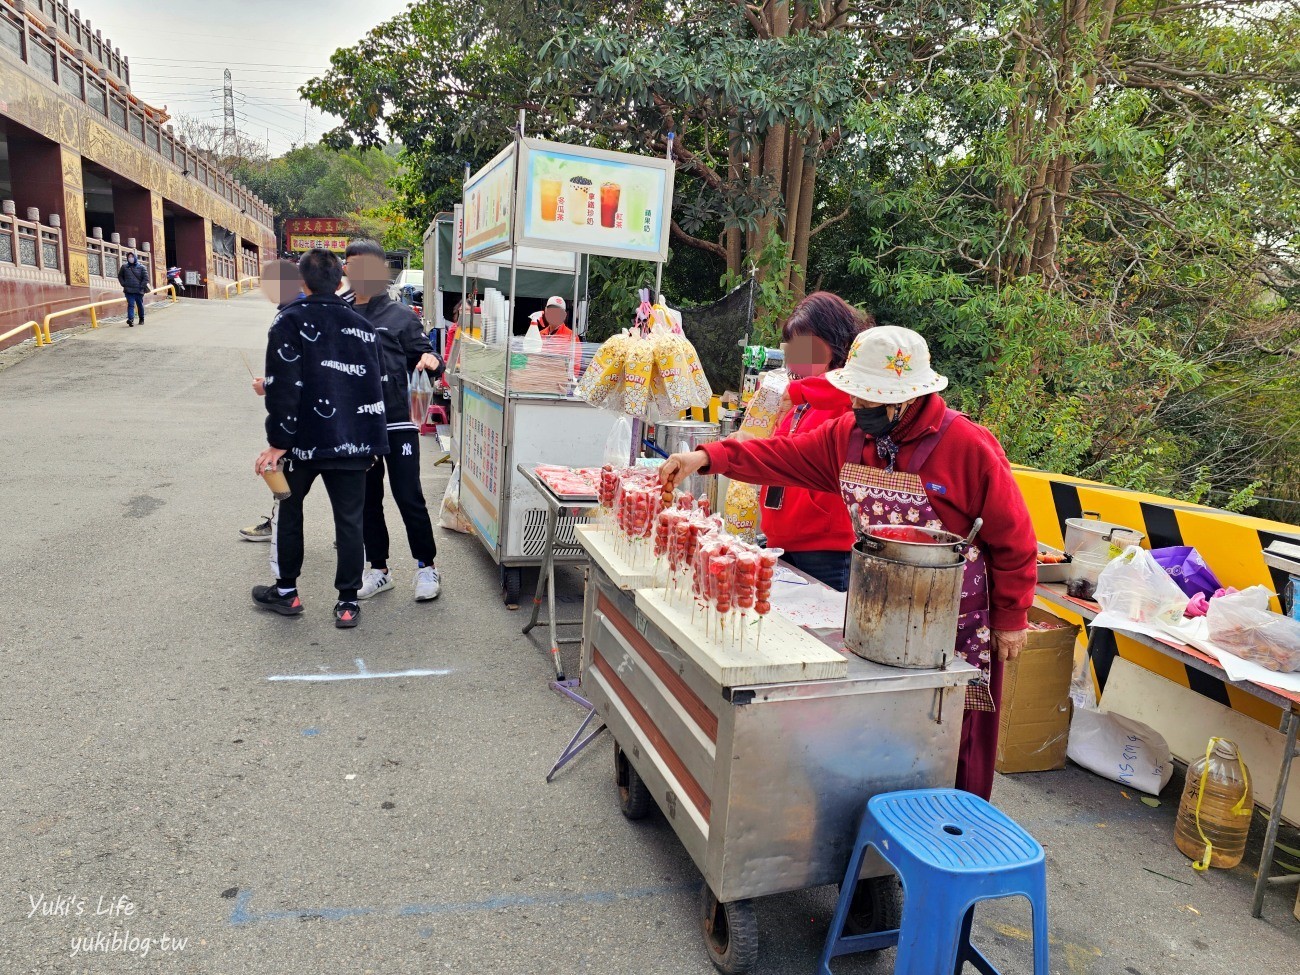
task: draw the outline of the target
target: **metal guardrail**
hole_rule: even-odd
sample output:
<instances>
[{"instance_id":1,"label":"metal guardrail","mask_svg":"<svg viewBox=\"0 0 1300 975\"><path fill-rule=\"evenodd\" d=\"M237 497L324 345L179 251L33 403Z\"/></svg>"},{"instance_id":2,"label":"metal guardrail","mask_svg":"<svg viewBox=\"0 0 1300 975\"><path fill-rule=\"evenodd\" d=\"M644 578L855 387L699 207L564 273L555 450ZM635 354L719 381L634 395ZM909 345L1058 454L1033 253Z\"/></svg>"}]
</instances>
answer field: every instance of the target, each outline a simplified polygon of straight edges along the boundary
<instances>
[{"instance_id":1,"label":"metal guardrail","mask_svg":"<svg viewBox=\"0 0 1300 975\"><path fill-rule=\"evenodd\" d=\"M86 311L90 311L90 323L92 328L99 328L97 310L102 307L120 302L126 302L125 294L121 296L82 305L47 314L43 319L44 342L39 344L52 344L50 324L53 319ZM146 292L145 296L166 292L174 304L178 300L174 285L167 285Z\"/></svg>"},{"instance_id":2,"label":"metal guardrail","mask_svg":"<svg viewBox=\"0 0 1300 975\"><path fill-rule=\"evenodd\" d=\"M260 276L253 276L240 279L225 286L224 297L227 301L231 296L231 291L233 288L236 294L242 294L246 284L249 291L260 284Z\"/></svg>"},{"instance_id":3,"label":"metal guardrail","mask_svg":"<svg viewBox=\"0 0 1300 975\"><path fill-rule=\"evenodd\" d=\"M38 347L42 346L46 343L42 332L41 323L34 321L28 321L4 333L0 334L0 344L13 336L29 328L33 330L35 340Z\"/></svg>"}]
</instances>

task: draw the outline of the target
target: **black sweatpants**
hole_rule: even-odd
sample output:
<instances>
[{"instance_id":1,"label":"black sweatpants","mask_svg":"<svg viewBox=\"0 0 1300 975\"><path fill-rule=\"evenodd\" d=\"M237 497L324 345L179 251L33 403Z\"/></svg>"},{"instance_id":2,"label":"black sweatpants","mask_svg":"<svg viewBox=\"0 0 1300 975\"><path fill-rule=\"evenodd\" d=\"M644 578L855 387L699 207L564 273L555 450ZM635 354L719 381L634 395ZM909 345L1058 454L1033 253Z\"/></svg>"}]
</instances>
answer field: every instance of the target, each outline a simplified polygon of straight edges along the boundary
<instances>
[{"instance_id":1,"label":"black sweatpants","mask_svg":"<svg viewBox=\"0 0 1300 975\"><path fill-rule=\"evenodd\" d=\"M340 600L354 601L361 584L364 565L363 520L367 472L363 467L341 468L285 458L285 474L291 493L290 497L278 503L274 527L274 544L278 567L277 585L283 588L296 587L304 556L303 503L317 476L322 479L330 500L334 518L337 547L337 563L335 581Z\"/></svg>"},{"instance_id":2,"label":"black sweatpants","mask_svg":"<svg viewBox=\"0 0 1300 975\"><path fill-rule=\"evenodd\" d=\"M390 551L390 540L384 513L384 483L386 470L391 492L402 516L412 557L417 561L432 565L436 556L436 547L431 520L422 490L419 435L418 430L390 429L388 435L390 450L367 472L364 513L364 533L365 555L371 565L387 568Z\"/></svg>"}]
</instances>

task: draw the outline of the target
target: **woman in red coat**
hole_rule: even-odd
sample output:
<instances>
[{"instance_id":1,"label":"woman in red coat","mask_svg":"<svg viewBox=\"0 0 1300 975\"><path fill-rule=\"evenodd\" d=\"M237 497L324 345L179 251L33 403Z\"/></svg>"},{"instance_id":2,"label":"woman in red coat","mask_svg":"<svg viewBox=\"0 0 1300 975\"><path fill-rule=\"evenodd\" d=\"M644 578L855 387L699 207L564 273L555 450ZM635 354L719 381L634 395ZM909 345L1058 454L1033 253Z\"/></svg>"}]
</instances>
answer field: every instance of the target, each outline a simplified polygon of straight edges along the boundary
<instances>
[{"instance_id":1,"label":"woman in red coat","mask_svg":"<svg viewBox=\"0 0 1300 975\"><path fill-rule=\"evenodd\" d=\"M673 455L660 469L665 485L675 486L682 478L703 470L746 482L839 493L856 524L910 524L940 528L965 537L979 517L985 525L968 553L955 652L980 669L980 676L967 687L956 786L988 799L991 793L997 744L1003 661L1017 657L1022 647L1036 580L1036 539L1029 513L1000 444L988 430L947 407L939 392L948 386L946 378L933 371L925 339L911 330L889 326L865 330L854 342L845 366L826 375L827 381L852 397L854 411L808 435L741 442L726 440L689 453Z\"/></svg>"},{"instance_id":2,"label":"woman in red coat","mask_svg":"<svg viewBox=\"0 0 1300 975\"><path fill-rule=\"evenodd\" d=\"M787 391L791 407L774 430L774 436L805 436L851 412L850 396L826 380L826 372L843 367L856 334L876 323L834 294L822 291L807 296L796 306L783 328L782 343L787 368L794 380ZM813 491L797 487L770 486L763 489L760 505L762 527L769 547L783 549L786 562L839 591L848 590L849 553L855 541L853 527L838 492Z\"/></svg>"}]
</instances>

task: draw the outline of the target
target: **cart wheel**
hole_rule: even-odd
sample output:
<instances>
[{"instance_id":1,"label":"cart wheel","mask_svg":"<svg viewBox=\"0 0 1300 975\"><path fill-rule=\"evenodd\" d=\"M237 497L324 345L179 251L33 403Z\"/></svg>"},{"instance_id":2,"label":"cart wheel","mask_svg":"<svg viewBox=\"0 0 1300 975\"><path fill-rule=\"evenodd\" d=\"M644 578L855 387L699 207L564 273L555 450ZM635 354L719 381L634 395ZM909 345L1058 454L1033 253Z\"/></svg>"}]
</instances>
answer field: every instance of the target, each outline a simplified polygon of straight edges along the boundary
<instances>
[{"instance_id":1,"label":"cart wheel","mask_svg":"<svg viewBox=\"0 0 1300 975\"><path fill-rule=\"evenodd\" d=\"M704 939L714 966L728 975L739 975L750 971L756 963L758 954L758 931L756 914L751 900L742 900L720 904L706 882L702 882L699 898L699 918Z\"/></svg>"},{"instance_id":2,"label":"cart wheel","mask_svg":"<svg viewBox=\"0 0 1300 975\"><path fill-rule=\"evenodd\" d=\"M518 610L522 571L519 567L505 567L502 569L503 575L503 598L508 609Z\"/></svg>"},{"instance_id":3,"label":"cart wheel","mask_svg":"<svg viewBox=\"0 0 1300 975\"><path fill-rule=\"evenodd\" d=\"M887 876L861 879L857 883L844 928L844 934L852 936L896 929L900 927L903 907L903 890L897 877L892 874Z\"/></svg>"},{"instance_id":4,"label":"cart wheel","mask_svg":"<svg viewBox=\"0 0 1300 975\"><path fill-rule=\"evenodd\" d=\"M644 782L616 743L615 747L616 781L619 794L621 811L626 818L633 820L643 819L649 814L653 806L653 800L649 791Z\"/></svg>"}]
</instances>

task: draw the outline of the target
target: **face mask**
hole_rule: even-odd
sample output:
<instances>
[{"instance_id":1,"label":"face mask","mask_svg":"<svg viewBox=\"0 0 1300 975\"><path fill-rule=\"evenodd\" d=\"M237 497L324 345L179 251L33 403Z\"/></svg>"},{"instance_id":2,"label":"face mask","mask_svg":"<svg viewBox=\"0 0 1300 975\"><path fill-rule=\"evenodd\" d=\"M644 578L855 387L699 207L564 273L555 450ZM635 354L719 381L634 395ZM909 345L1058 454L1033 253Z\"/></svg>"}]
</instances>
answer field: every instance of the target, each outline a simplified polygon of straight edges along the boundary
<instances>
[{"instance_id":1,"label":"face mask","mask_svg":"<svg viewBox=\"0 0 1300 975\"><path fill-rule=\"evenodd\" d=\"M878 438L887 434L897 425L897 419L890 420L887 405L878 407L862 408L854 409L857 426L865 433L873 437Z\"/></svg>"}]
</instances>

